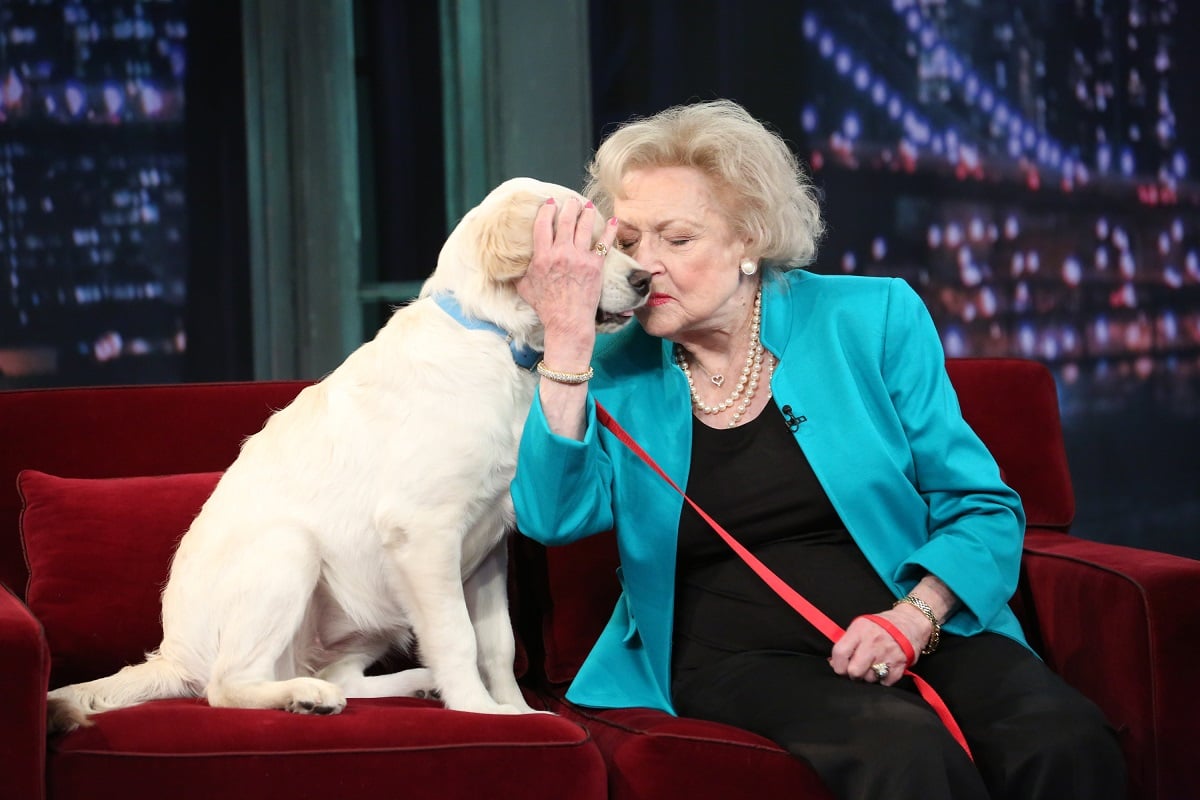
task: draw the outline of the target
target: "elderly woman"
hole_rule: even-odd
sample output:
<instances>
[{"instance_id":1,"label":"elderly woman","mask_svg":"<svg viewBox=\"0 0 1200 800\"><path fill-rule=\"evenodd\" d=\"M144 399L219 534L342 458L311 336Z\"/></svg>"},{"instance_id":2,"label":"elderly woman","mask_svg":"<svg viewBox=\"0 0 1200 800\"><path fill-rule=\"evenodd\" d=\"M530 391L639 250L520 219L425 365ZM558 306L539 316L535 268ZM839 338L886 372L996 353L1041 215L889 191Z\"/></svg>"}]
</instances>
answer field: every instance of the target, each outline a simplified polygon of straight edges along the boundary
<instances>
[{"instance_id":1,"label":"elderly woman","mask_svg":"<svg viewBox=\"0 0 1200 800\"><path fill-rule=\"evenodd\" d=\"M1123 796L1125 778L1115 737L1096 708L1057 678L1028 647L1007 602L1017 581L1024 517L1019 497L1003 483L994 460L961 417L932 320L917 295L900 279L818 275L798 268L812 262L823 225L813 189L785 142L731 101L680 106L625 124L606 138L589 166L588 205L544 206L535 223L535 257L519 289L546 325L540 386L526 425L512 492L521 531L550 546L615 528L621 561L622 599L567 694L572 703L596 707L643 706L731 724L767 736L810 765L843 798L1102 798ZM671 488L597 422L598 400L699 506L846 632L834 645L781 600ZM600 246L619 246L651 274L651 292L634 325L598 342L594 330L602 258L589 248L594 214L611 216ZM944 699L974 753L973 762L904 674L919 659L919 673Z\"/></svg>"}]
</instances>

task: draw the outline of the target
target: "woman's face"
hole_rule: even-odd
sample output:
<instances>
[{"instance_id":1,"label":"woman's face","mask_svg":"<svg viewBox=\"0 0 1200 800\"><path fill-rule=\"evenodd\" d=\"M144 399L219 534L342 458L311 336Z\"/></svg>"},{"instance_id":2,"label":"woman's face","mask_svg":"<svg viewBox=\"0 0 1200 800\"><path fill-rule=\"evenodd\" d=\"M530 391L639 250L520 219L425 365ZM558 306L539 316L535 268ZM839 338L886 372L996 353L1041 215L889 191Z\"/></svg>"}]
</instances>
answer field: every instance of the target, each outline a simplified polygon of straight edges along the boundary
<instances>
[{"instance_id":1,"label":"woman's face","mask_svg":"<svg viewBox=\"0 0 1200 800\"><path fill-rule=\"evenodd\" d=\"M740 273L739 264L747 254L747 241L734 234L727 213L704 174L692 167L656 167L629 171L622 182L621 192L614 199L614 212L620 223L616 243L652 275L651 290L647 304L635 313L647 333L680 342L720 329L733 334L745 322L747 304L752 301L753 289Z\"/></svg>"}]
</instances>

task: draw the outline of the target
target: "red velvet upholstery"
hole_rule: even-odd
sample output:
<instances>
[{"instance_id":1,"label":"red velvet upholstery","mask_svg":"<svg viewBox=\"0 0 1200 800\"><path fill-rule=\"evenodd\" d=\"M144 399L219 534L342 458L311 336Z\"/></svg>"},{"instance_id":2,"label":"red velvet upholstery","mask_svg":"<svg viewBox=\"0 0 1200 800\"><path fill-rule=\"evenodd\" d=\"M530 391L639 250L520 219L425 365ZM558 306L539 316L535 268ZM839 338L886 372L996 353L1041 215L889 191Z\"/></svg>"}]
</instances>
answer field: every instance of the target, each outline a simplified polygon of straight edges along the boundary
<instances>
[{"instance_id":1,"label":"red velvet upholstery","mask_svg":"<svg viewBox=\"0 0 1200 800\"><path fill-rule=\"evenodd\" d=\"M299 716L273 711L211 708L199 701L162 701L113 712L98 718L97 724L63 738L51 756L47 780L50 797L96 797L98 789L129 786L147 796L209 800L222 797L319 799L380 797L466 798L604 798L605 767L586 731L557 715L481 715L447 711L433 702L408 699L353 700L341 714L330 717Z\"/></svg>"},{"instance_id":2,"label":"red velvet upholstery","mask_svg":"<svg viewBox=\"0 0 1200 800\"><path fill-rule=\"evenodd\" d=\"M26 468L66 477L151 476L224 470L235 458L243 438L259 430L272 411L289 403L307 382L278 381L243 384L220 383L139 387L100 387L0 392L0 529L0 580L23 596L27 575L17 534L21 500L13 488L16 474Z\"/></svg>"},{"instance_id":3,"label":"red velvet upholstery","mask_svg":"<svg viewBox=\"0 0 1200 800\"><path fill-rule=\"evenodd\" d=\"M7 589L0 592L0 670L10 695L4 714L0 715L0 797L36 800L46 795L45 691L49 684L51 655L40 623L22 603L28 576L18 531L21 500L16 487L16 474L27 468L65 476L90 477L149 475L222 470L235 458L242 439L260 428L272 409L286 405L306 382L260 382L252 384L209 384L189 386L83 388L0 392L0 582Z\"/></svg>"},{"instance_id":4,"label":"red velvet upholstery","mask_svg":"<svg viewBox=\"0 0 1200 800\"><path fill-rule=\"evenodd\" d=\"M190 473L170 476L98 479L62 478L27 469L18 475L18 488L24 502L20 527L30 575L25 602L43 626L52 654L51 686L93 679L137 661L160 642L163 632L158 614L145 613L157 605L175 547L222 473Z\"/></svg>"},{"instance_id":5,"label":"red velvet upholstery","mask_svg":"<svg viewBox=\"0 0 1200 800\"><path fill-rule=\"evenodd\" d=\"M814 774L770 742L736 729L641 709L601 711L573 708L560 698L616 601L615 552L608 535L549 551L523 539L514 543L512 603L519 622L519 674L530 698L560 716L498 717L452 713L434 703L402 699L353 701L339 717L303 718L277 712L212 709L201 701L164 701L98 716L95 725L47 743L44 732L45 694L53 676L94 677L154 644L158 634L158 593L172 545L205 494L202 484L231 463L242 440L306 384L298 382L255 383L0 392L0 606L0 677L9 695L0 722L0 798L57 798L161 796L195 797L412 797L631 798L828 797ZM1191 661L1200 632L1200 562L1077 539L1067 534L1074 508L1052 379L1043 366L1019 360L961 360L948 363L968 420L981 434L1024 499L1030 520L1021 586L1013 602L1036 646L1051 666L1100 705L1122 734L1134 800L1200 797L1200 774L1187 752L1200 710ZM25 491L25 532L32 579L21 549L19 474ZM108 630L106 608L119 608L127 624ZM527 648L537 657L526 673Z\"/></svg>"},{"instance_id":6,"label":"red velvet upholstery","mask_svg":"<svg viewBox=\"0 0 1200 800\"><path fill-rule=\"evenodd\" d=\"M37 799L43 796L46 749L46 693L50 670L50 652L40 624L7 586L0 585L0 684L4 687L7 697L4 714L0 716L0 797Z\"/></svg>"},{"instance_id":7,"label":"red velvet upholstery","mask_svg":"<svg viewBox=\"0 0 1200 800\"><path fill-rule=\"evenodd\" d=\"M1000 465L1006 480L1021 496L1029 527L1066 530L1075 516L1074 497L1061 428L1056 385L1050 372L1040 363L1016 359L952 359L947 362L948 372L958 394L964 417L987 446Z\"/></svg>"},{"instance_id":8,"label":"red velvet upholstery","mask_svg":"<svg viewBox=\"0 0 1200 800\"><path fill-rule=\"evenodd\" d=\"M1200 562L1164 554L1084 541L1058 532L1029 530L1026 537L1022 588L1018 597L1024 604L1027 627L1035 627L1041 651L1049 664L1071 684L1096 701L1120 732L1130 772L1131 798L1200 798L1200 769L1192 749L1200 726L1200 690L1196 688L1195 667L1200 641Z\"/></svg>"},{"instance_id":9,"label":"red velvet upholstery","mask_svg":"<svg viewBox=\"0 0 1200 800\"><path fill-rule=\"evenodd\" d=\"M754 734L722 724L672 716L645 708L599 710L580 708L552 695L547 702L551 709L587 727L610 767L610 797L628 800L657 800L661 798L802 798L806 800L835 800L812 769L796 760L773 743Z\"/></svg>"}]
</instances>

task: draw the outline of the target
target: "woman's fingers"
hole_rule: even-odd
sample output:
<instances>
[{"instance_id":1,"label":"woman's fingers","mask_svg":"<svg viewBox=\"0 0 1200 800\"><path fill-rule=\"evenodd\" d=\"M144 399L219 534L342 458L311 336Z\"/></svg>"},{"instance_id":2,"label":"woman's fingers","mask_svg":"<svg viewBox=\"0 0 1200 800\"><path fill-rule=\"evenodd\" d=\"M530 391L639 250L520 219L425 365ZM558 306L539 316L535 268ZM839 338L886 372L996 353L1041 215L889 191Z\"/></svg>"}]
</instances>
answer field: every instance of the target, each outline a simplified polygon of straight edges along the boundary
<instances>
[{"instance_id":1,"label":"woman's fingers","mask_svg":"<svg viewBox=\"0 0 1200 800\"><path fill-rule=\"evenodd\" d=\"M535 256L554 253L558 257L550 263L569 267L576 256L571 250L577 251L582 264L582 256L605 252L614 245L618 229L616 217L609 219L599 239L593 244L592 237L597 211L591 201L583 202L575 198L569 198L559 207L553 198L548 198L535 216L533 242Z\"/></svg>"},{"instance_id":2,"label":"woman's fingers","mask_svg":"<svg viewBox=\"0 0 1200 800\"><path fill-rule=\"evenodd\" d=\"M596 214L596 210L592 201L587 201L582 207L575 219L575 224L572 231L574 245L582 251L586 252L592 250L592 233Z\"/></svg>"},{"instance_id":3,"label":"woman's fingers","mask_svg":"<svg viewBox=\"0 0 1200 800\"><path fill-rule=\"evenodd\" d=\"M541 205L535 216L533 234L533 256L527 273L517 283L518 293L531 305L550 333L560 330L580 331L592 322L601 292L601 259L597 259L591 240L591 227L594 222L595 208L587 208L578 198L570 198L558 203L551 198ZM611 233L615 237L615 224Z\"/></svg>"},{"instance_id":4,"label":"woman's fingers","mask_svg":"<svg viewBox=\"0 0 1200 800\"><path fill-rule=\"evenodd\" d=\"M599 241L605 248L605 252L615 246L618 230L618 219L612 216L608 221Z\"/></svg>"},{"instance_id":5,"label":"woman's fingers","mask_svg":"<svg viewBox=\"0 0 1200 800\"><path fill-rule=\"evenodd\" d=\"M850 679L890 686L895 684L903 675L905 667L905 655L897 643L883 630L869 621L860 618L853 621L844 634L834 645L829 662L836 673Z\"/></svg>"},{"instance_id":6,"label":"woman's fingers","mask_svg":"<svg viewBox=\"0 0 1200 800\"><path fill-rule=\"evenodd\" d=\"M554 243L554 219L557 208L553 197L546 200L538 210L534 220L533 235L533 251L535 255L548 251Z\"/></svg>"}]
</instances>

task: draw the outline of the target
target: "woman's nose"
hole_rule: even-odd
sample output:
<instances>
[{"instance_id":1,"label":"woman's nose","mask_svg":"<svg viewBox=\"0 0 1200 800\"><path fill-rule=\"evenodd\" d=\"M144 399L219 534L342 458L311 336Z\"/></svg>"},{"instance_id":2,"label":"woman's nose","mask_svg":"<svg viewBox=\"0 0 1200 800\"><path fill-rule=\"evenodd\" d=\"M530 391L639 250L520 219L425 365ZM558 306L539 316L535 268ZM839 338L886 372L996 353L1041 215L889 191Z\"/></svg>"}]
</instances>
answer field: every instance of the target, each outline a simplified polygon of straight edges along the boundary
<instances>
[{"instance_id":1,"label":"woman's nose","mask_svg":"<svg viewBox=\"0 0 1200 800\"><path fill-rule=\"evenodd\" d=\"M648 283L653 277L653 276L664 272L664 268L662 260L648 248L639 245L634 251L629 253L640 268L635 275L639 273L644 274ZM634 278L631 274L630 281L633 284Z\"/></svg>"},{"instance_id":2,"label":"woman's nose","mask_svg":"<svg viewBox=\"0 0 1200 800\"><path fill-rule=\"evenodd\" d=\"M639 239L634 247L627 253L645 270L654 270L661 262L659 247L661 240L655 241L653 236L644 236Z\"/></svg>"}]
</instances>

